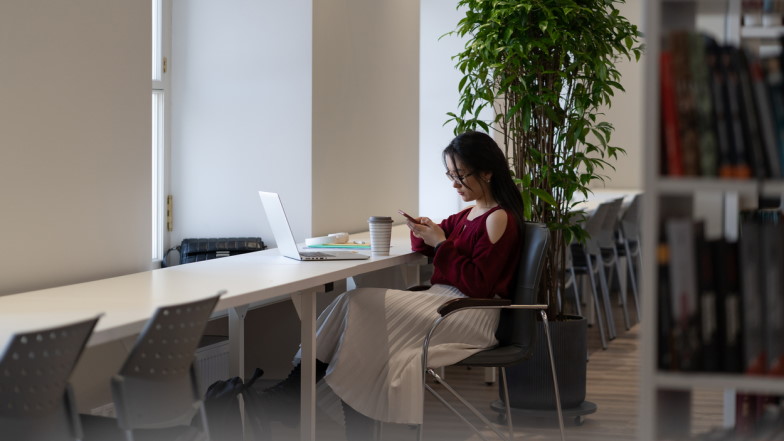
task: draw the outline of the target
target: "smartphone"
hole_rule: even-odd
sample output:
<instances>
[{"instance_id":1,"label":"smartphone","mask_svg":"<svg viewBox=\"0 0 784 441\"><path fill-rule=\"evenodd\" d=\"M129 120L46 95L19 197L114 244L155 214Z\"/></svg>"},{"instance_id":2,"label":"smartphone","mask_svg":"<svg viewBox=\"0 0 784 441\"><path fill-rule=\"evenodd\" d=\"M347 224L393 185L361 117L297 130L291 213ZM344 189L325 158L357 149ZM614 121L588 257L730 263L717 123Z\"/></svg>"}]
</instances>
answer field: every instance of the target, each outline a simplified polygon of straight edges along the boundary
<instances>
[{"instance_id":1,"label":"smartphone","mask_svg":"<svg viewBox=\"0 0 784 441\"><path fill-rule=\"evenodd\" d=\"M402 210L398 210L399 215L400 214L410 221L416 224L419 224L420 222Z\"/></svg>"}]
</instances>

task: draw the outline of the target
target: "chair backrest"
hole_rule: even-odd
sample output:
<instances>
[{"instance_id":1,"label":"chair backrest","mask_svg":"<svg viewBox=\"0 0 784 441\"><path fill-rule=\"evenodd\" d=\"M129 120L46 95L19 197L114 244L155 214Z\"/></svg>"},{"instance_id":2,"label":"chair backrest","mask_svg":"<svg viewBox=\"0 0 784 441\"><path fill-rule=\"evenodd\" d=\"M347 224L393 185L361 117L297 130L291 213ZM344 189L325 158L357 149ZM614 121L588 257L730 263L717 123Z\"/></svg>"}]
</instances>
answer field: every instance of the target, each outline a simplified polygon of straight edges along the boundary
<instances>
[{"instance_id":1,"label":"chair backrest","mask_svg":"<svg viewBox=\"0 0 784 441\"><path fill-rule=\"evenodd\" d=\"M610 215L617 216L617 212L614 208L615 201L607 201L599 204L595 210L587 215L587 218L583 227L588 234L588 238L585 240L584 247L585 251L590 254L600 254L600 243L605 225L605 218ZM616 214L612 214L613 210Z\"/></svg>"},{"instance_id":2,"label":"chair backrest","mask_svg":"<svg viewBox=\"0 0 784 441\"><path fill-rule=\"evenodd\" d=\"M521 256L516 274L514 288L510 295L513 304L527 305L536 304L538 295L539 285L544 264L544 259L550 237L550 232L546 225L540 223L526 222L524 226ZM501 346L517 346L529 352L533 348L536 332L536 311L530 310L516 310L508 309L502 311L496 336Z\"/></svg>"},{"instance_id":3,"label":"chair backrest","mask_svg":"<svg viewBox=\"0 0 784 441\"><path fill-rule=\"evenodd\" d=\"M624 237L628 240L639 240L640 238L641 205L643 194L638 192L633 198L621 216L620 222Z\"/></svg>"},{"instance_id":4,"label":"chair backrest","mask_svg":"<svg viewBox=\"0 0 784 441\"><path fill-rule=\"evenodd\" d=\"M57 327L22 333L13 336L0 362L0 438L19 440L78 440L82 435L77 413L68 382L70 376L99 318L95 317L90 319Z\"/></svg>"},{"instance_id":5,"label":"chair backrest","mask_svg":"<svg viewBox=\"0 0 784 441\"><path fill-rule=\"evenodd\" d=\"M207 322L219 298L217 295L202 300L159 308L145 326L120 371L112 380L112 390L119 426L126 430L145 428L162 428L189 422L201 404L198 385L193 366L195 352Z\"/></svg>"},{"instance_id":6,"label":"chair backrest","mask_svg":"<svg viewBox=\"0 0 784 441\"><path fill-rule=\"evenodd\" d=\"M602 226L596 239L600 248L615 248L616 244L616 234L620 220L620 214L623 202L623 198L619 198L605 202L607 208L602 221Z\"/></svg>"}]
</instances>

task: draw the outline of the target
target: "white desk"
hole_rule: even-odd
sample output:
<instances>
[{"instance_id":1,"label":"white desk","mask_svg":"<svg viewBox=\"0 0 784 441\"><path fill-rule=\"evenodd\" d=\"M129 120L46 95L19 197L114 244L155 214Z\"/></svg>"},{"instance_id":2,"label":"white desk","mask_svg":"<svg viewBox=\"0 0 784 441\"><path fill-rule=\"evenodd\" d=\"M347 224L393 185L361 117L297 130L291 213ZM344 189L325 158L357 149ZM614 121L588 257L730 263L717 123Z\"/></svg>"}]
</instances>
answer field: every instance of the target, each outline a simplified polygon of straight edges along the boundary
<instances>
[{"instance_id":1,"label":"white desk","mask_svg":"<svg viewBox=\"0 0 784 441\"><path fill-rule=\"evenodd\" d=\"M405 264L422 263L424 256L411 252L407 226L394 226L390 256L372 257L368 260L300 262L279 255L277 249L268 250L84 283L0 297L0 342L4 345L14 332L46 328L103 313L88 343L88 347L137 334L159 306L196 300L213 295L221 290L227 290L218 303L215 310L228 310L230 321L230 343L233 374L244 375L244 317L249 305L261 305L292 298L298 306L301 320L302 350L302 399L301 440L315 440L315 350L316 294L322 291L325 284L357 275ZM352 240L369 240L368 233L351 235Z\"/></svg>"}]
</instances>

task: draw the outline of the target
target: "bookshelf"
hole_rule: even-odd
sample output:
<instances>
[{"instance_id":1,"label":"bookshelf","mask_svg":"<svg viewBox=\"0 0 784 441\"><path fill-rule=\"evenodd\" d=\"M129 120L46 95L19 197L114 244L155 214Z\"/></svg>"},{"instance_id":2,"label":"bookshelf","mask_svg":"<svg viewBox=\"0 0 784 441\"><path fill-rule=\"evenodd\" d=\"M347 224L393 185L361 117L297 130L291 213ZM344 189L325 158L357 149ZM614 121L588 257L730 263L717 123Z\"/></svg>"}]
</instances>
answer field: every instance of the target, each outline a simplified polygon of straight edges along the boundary
<instances>
[{"instance_id":1,"label":"bookshelf","mask_svg":"<svg viewBox=\"0 0 784 441\"><path fill-rule=\"evenodd\" d=\"M644 11L646 42L644 93L645 99L644 111L645 167L642 226L644 276L642 281L643 317L641 327L640 412L638 439L644 441L688 438L690 433L691 393L697 389L725 390L725 405L734 407L734 391L784 395L784 379L725 373L663 371L658 368L658 272L656 254L662 218L673 215L694 216L695 211L714 212L712 230L737 237L737 214L740 209L755 208L760 197L784 197L784 179L727 179L696 177L673 177L660 175L660 122L659 57L663 36L675 29L689 29L707 31L719 38L722 43L736 44L775 40L784 33L784 27L751 27L742 25L742 0L731 0L719 2L708 0L645 0ZM733 423L734 410L725 409L725 424Z\"/></svg>"}]
</instances>

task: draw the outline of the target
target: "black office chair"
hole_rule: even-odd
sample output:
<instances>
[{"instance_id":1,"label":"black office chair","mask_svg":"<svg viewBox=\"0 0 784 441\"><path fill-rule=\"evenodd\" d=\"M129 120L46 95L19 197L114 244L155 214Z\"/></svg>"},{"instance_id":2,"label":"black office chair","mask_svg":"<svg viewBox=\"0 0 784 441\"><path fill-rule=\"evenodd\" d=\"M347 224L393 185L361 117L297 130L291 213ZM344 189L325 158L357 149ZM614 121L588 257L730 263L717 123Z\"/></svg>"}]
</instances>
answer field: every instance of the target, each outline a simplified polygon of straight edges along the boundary
<instances>
[{"instance_id":1,"label":"black office chair","mask_svg":"<svg viewBox=\"0 0 784 441\"><path fill-rule=\"evenodd\" d=\"M0 438L11 440L40 441L78 440L82 438L81 426L68 380L98 320L94 318L62 326L14 335L0 361L0 434Z\"/></svg>"},{"instance_id":2,"label":"black office chair","mask_svg":"<svg viewBox=\"0 0 784 441\"><path fill-rule=\"evenodd\" d=\"M459 311L471 308L486 309L501 309L501 317L496 336L499 342L498 346L477 353L455 364L459 366L490 367L501 368L501 388L504 392L504 400L510 441L514 438L511 412L505 368L519 363L527 359L532 355L537 329L535 311L538 311L543 320L552 372L561 438L565 439L563 419L546 313L547 305L536 304L539 282L550 235L549 230L542 224L528 222L525 225L521 258L511 299L485 299L463 298L450 300L440 307L438 311L440 315L435 321L426 337L423 345L422 364L425 374L433 377L479 418L501 438L506 439L504 435L473 406L461 396L440 376L432 369L428 369L427 358L430 340L435 330L447 317ZM468 425L484 440L478 428L463 416L425 381L423 386ZM417 437L421 441L423 434L421 425Z\"/></svg>"},{"instance_id":3,"label":"black office chair","mask_svg":"<svg viewBox=\"0 0 784 441\"><path fill-rule=\"evenodd\" d=\"M87 441L100 441L124 438L128 441L141 440L209 440L209 429L193 363L197 347L207 322L219 298L220 294L198 301L167 306L157 309L144 328L119 372L110 381L117 420L83 415ZM199 428L189 425L197 412L199 416Z\"/></svg>"}]
</instances>

